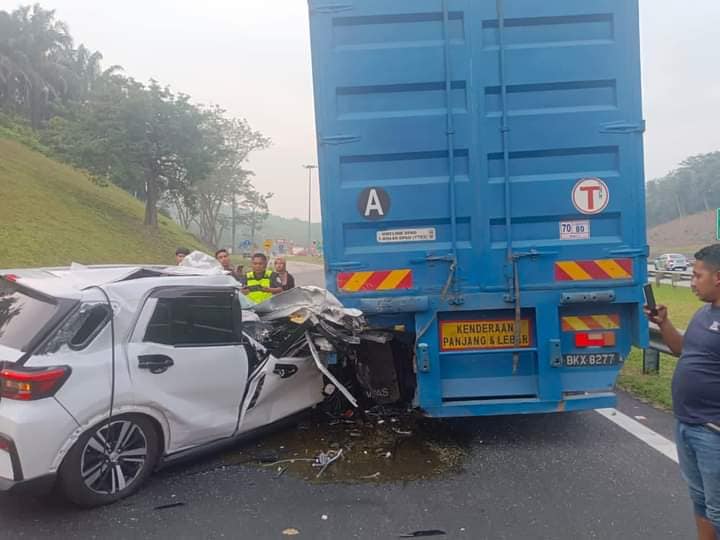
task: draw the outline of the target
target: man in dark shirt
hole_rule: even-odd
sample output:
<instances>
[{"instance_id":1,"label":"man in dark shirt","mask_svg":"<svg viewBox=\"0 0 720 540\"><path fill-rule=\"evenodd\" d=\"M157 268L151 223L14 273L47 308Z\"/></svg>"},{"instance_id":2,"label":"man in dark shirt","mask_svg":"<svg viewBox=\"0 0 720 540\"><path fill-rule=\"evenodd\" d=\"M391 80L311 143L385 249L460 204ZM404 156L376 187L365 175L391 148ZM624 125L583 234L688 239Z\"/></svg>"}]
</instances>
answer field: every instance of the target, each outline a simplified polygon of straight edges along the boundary
<instances>
[{"instance_id":1,"label":"man in dark shirt","mask_svg":"<svg viewBox=\"0 0 720 540\"><path fill-rule=\"evenodd\" d=\"M227 249L222 248L215 252L215 256L216 260L220 263L224 271L235 277L235 279L239 281L242 277L237 275L234 268L231 260L230 255Z\"/></svg>"},{"instance_id":2,"label":"man in dark shirt","mask_svg":"<svg viewBox=\"0 0 720 540\"><path fill-rule=\"evenodd\" d=\"M277 273L267 269L268 259L263 253L256 253L251 260L253 270L245 274L242 278L242 292L251 300L256 303L260 303L283 291L278 274Z\"/></svg>"},{"instance_id":3,"label":"man in dark shirt","mask_svg":"<svg viewBox=\"0 0 720 540\"><path fill-rule=\"evenodd\" d=\"M704 248L696 253L691 286L697 297L707 304L696 312L684 335L675 328L668 317L668 308L659 304L655 315L646 307L648 318L659 326L664 341L672 351L680 357L672 382L673 409L677 420L676 441L681 472L688 484L696 519L699 540L717 540L720 536L720 243Z\"/></svg>"}]
</instances>

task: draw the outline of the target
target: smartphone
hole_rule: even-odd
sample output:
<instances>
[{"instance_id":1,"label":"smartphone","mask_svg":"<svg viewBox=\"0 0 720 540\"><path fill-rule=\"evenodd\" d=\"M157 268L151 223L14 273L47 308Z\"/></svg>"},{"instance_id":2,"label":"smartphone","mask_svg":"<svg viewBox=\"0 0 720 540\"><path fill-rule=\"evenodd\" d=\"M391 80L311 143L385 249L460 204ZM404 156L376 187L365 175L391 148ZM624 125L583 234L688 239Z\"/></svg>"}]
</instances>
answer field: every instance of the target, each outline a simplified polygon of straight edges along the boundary
<instances>
[{"instance_id":1,"label":"smartphone","mask_svg":"<svg viewBox=\"0 0 720 540\"><path fill-rule=\"evenodd\" d=\"M644 292L647 304L650 310L651 315L656 316L658 313L657 306L654 295L652 287L649 283L644 286Z\"/></svg>"}]
</instances>

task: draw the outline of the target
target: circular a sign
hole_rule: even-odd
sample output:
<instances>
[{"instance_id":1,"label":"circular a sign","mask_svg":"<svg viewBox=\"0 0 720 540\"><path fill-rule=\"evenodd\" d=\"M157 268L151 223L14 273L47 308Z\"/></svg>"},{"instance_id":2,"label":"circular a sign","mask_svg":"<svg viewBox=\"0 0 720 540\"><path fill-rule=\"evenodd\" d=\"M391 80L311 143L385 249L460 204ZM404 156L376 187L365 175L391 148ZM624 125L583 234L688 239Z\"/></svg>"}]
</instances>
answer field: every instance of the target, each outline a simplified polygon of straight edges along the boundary
<instances>
[{"instance_id":1,"label":"circular a sign","mask_svg":"<svg viewBox=\"0 0 720 540\"><path fill-rule=\"evenodd\" d=\"M363 218L370 220L380 220L386 218L389 212L391 205L390 197L386 190L381 188L371 187L363 190L358 197L357 207L360 214Z\"/></svg>"},{"instance_id":2,"label":"circular a sign","mask_svg":"<svg viewBox=\"0 0 720 540\"><path fill-rule=\"evenodd\" d=\"M588 215L598 214L604 211L608 206L610 199L610 192L606 183L602 180L598 178L583 178L576 183L572 192L572 201L575 208L581 213Z\"/></svg>"}]
</instances>

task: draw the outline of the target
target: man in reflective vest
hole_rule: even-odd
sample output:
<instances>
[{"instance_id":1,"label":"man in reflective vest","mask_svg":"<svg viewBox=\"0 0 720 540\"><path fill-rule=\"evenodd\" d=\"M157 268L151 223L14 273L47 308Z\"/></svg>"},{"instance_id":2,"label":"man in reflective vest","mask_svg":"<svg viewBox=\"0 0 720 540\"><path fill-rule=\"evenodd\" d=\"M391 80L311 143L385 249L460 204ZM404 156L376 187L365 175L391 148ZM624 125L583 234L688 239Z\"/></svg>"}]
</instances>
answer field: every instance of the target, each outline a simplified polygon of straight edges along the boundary
<instances>
[{"instance_id":1,"label":"man in reflective vest","mask_svg":"<svg viewBox=\"0 0 720 540\"><path fill-rule=\"evenodd\" d=\"M260 303L283 291L278 274L267 269L267 257L261 253L256 253L252 258L252 271L247 273L243 278L242 283L242 292L251 300L256 303Z\"/></svg>"}]
</instances>

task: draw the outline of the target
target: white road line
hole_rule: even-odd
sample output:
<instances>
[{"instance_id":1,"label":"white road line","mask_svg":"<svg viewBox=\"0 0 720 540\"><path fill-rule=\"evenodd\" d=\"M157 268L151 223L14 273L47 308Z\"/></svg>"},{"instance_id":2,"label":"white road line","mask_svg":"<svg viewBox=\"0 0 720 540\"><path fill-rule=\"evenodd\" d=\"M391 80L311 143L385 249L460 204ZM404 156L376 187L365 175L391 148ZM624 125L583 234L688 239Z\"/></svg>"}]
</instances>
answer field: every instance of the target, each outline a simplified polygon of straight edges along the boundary
<instances>
[{"instance_id":1,"label":"white road line","mask_svg":"<svg viewBox=\"0 0 720 540\"><path fill-rule=\"evenodd\" d=\"M674 442L664 437L616 409L610 408L605 409L597 409L598 413L636 437L675 462L678 462L677 450Z\"/></svg>"}]
</instances>

